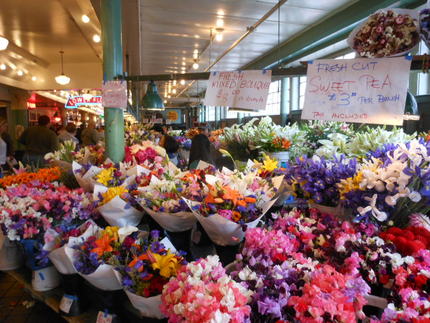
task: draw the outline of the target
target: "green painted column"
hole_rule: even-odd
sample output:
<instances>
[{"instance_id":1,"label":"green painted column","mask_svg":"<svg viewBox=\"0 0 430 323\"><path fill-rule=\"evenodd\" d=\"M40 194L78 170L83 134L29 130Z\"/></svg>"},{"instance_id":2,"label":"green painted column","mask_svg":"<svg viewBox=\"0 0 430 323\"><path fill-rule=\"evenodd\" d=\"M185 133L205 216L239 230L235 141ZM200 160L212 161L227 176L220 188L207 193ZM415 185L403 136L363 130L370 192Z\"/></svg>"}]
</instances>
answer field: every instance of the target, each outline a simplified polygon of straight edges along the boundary
<instances>
[{"instance_id":1,"label":"green painted column","mask_svg":"<svg viewBox=\"0 0 430 323\"><path fill-rule=\"evenodd\" d=\"M121 0L103 0L101 3L101 19L103 50L103 75L104 81L112 80L117 76L123 74L122 28L122 23ZM105 136L106 154L112 161L119 162L123 160L124 156L124 147L125 143L124 136L124 117L122 109L118 108L104 108L105 130Z\"/></svg>"}]
</instances>

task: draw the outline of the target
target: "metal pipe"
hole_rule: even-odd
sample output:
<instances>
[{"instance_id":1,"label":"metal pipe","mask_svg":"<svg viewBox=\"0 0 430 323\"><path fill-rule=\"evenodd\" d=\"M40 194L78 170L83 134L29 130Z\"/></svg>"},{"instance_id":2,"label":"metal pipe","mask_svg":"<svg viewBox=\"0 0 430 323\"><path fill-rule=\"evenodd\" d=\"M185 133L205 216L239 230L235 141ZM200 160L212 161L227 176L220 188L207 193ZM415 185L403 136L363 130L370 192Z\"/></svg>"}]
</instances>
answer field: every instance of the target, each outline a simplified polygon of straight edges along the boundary
<instances>
[{"instance_id":1,"label":"metal pipe","mask_svg":"<svg viewBox=\"0 0 430 323\"><path fill-rule=\"evenodd\" d=\"M211 63L204 71L207 72L214 66L224 57L236 47L259 26L266 20L277 10L284 4L289 0L279 0L277 4L269 10L266 14L250 27L248 27L246 32L238 39L226 50ZM190 87L194 84L194 80L182 90L177 96L179 96L183 94Z\"/></svg>"}]
</instances>

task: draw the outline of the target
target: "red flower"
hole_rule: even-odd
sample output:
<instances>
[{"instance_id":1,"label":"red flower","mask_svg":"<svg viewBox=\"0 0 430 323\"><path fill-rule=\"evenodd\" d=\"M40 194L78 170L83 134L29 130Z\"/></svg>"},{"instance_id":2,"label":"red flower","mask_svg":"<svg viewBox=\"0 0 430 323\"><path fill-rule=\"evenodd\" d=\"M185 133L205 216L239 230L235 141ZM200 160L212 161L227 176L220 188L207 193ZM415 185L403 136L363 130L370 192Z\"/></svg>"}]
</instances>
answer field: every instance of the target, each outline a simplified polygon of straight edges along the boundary
<instances>
[{"instance_id":1,"label":"red flower","mask_svg":"<svg viewBox=\"0 0 430 323\"><path fill-rule=\"evenodd\" d=\"M415 279L415 282L417 286L421 288L422 287L425 285L426 285L428 278L426 276L422 275L418 275Z\"/></svg>"}]
</instances>

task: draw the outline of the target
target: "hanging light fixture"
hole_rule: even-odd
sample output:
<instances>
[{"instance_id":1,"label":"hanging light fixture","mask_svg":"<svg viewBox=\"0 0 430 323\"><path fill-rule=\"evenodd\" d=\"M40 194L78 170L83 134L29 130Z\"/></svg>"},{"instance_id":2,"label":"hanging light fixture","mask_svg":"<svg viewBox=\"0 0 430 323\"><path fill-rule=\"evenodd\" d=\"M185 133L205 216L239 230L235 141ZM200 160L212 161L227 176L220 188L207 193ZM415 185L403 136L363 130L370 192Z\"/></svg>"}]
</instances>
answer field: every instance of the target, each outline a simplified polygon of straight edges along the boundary
<instances>
[{"instance_id":1,"label":"hanging light fixture","mask_svg":"<svg viewBox=\"0 0 430 323\"><path fill-rule=\"evenodd\" d=\"M0 36L0 51L7 49L9 42L9 40L7 38Z\"/></svg>"},{"instance_id":2,"label":"hanging light fixture","mask_svg":"<svg viewBox=\"0 0 430 323\"><path fill-rule=\"evenodd\" d=\"M156 85L154 81L151 81L148 85L146 93L143 98L142 101L142 108L145 110L164 110L164 106L163 101L158 93L158 90Z\"/></svg>"},{"instance_id":3,"label":"hanging light fixture","mask_svg":"<svg viewBox=\"0 0 430 323\"><path fill-rule=\"evenodd\" d=\"M62 85L66 85L70 83L70 78L64 74L63 63L63 57L64 51L60 51L61 63L61 74L55 77L55 81L59 84Z\"/></svg>"},{"instance_id":4,"label":"hanging light fixture","mask_svg":"<svg viewBox=\"0 0 430 323\"><path fill-rule=\"evenodd\" d=\"M196 70L199 68L198 60L196 60L198 59L194 60L194 62L192 66L193 69Z\"/></svg>"}]
</instances>

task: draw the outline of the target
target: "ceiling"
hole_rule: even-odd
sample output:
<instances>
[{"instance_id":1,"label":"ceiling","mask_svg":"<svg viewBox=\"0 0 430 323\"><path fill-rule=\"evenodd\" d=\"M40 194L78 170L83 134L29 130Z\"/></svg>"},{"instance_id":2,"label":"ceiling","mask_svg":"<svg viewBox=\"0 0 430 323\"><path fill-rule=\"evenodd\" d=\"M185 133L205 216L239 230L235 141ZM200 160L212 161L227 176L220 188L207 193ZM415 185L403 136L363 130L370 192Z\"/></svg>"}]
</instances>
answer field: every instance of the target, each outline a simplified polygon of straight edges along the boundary
<instances>
[{"instance_id":1,"label":"ceiling","mask_svg":"<svg viewBox=\"0 0 430 323\"><path fill-rule=\"evenodd\" d=\"M96 44L92 40L93 34L100 34L100 27L98 19L89 0L0 0L0 35L9 39L10 43L6 51L0 51L0 64L6 64L6 70L0 70L0 83L31 90L42 89L90 88L100 86L102 78L102 48L101 43ZM59 50L64 50L64 73L72 79L68 86L59 86L53 78L61 73L60 57ZM90 18L90 23L83 23L81 18L84 13ZM19 70L25 73L21 76L17 74Z\"/></svg>"},{"instance_id":2,"label":"ceiling","mask_svg":"<svg viewBox=\"0 0 430 323\"><path fill-rule=\"evenodd\" d=\"M205 0L140 0L138 9L141 25L140 29L141 45L141 74L179 73L183 72L204 71L218 57L247 31L247 27L252 26L272 8L277 4L278 0L225 0L221 1ZM326 0L322 1L308 0L289 0L276 11L253 32L210 70L234 70L238 69L254 60L280 43L298 35L308 27L351 4L355 2L354 0ZM216 26L218 19L223 19L223 40L210 42L210 33ZM205 81L195 82L187 94L194 95L205 87ZM193 70L193 53L196 48L199 52L199 69ZM179 93L186 87L180 86L177 91ZM162 83L160 92L164 95L164 89ZM184 61L186 70L181 69Z\"/></svg>"}]
</instances>

